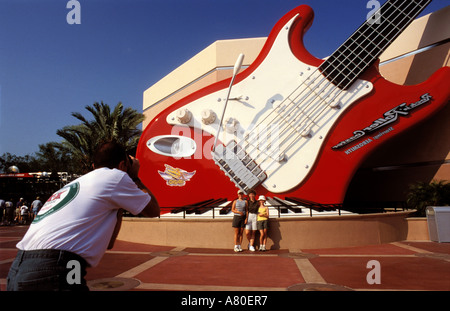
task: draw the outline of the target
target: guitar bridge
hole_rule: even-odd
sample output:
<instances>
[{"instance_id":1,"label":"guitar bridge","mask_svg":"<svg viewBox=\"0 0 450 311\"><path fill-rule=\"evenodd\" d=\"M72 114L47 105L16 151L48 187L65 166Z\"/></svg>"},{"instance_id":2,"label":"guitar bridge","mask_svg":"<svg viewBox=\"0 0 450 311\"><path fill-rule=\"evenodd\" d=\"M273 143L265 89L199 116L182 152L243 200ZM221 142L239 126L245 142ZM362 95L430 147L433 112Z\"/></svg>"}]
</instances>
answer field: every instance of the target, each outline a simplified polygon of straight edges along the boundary
<instances>
[{"instance_id":1,"label":"guitar bridge","mask_svg":"<svg viewBox=\"0 0 450 311\"><path fill-rule=\"evenodd\" d=\"M222 145L218 145L212 153L214 161L225 174L235 183L238 188L242 190L247 194L251 190L255 188L265 180L267 176L264 172L248 154L245 150L234 141L232 141L225 147Z\"/></svg>"}]
</instances>

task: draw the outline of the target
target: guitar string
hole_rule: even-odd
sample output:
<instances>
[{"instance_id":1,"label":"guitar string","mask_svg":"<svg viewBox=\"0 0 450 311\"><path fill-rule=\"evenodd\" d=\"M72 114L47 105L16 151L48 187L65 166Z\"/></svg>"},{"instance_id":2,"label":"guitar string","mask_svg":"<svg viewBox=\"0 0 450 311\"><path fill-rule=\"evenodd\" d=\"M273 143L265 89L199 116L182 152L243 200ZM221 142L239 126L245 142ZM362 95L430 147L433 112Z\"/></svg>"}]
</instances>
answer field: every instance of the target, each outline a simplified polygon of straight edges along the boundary
<instances>
[{"instance_id":1,"label":"guitar string","mask_svg":"<svg viewBox=\"0 0 450 311\"><path fill-rule=\"evenodd\" d=\"M309 128L312 124L314 124L316 119L320 116L327 107L329 107L329 102L325 101L327 100L320 97L320 93L321 94L323 89L327 89L330 85L333 89L327 93L332 93L337 89L339 89L338 93L333 97L335 98L340 95L343 91L342 89L338 88L327 79L324 75L320 74L319 70L319 68L318 68L306 79L308 80L318 72L319 72L318 76L313 79L310 84L311 86L320 76L323 79L319 82L318 86L322 85L323 81L327 82L325 86L318 93L314 99L309 100L309 102L305 108L303 108L304 110L300 110L300 114L306 115L305 116L306 121L307 120L312 118L308 117L311 116L317 108L318 107L322 104L320 103L325 102L325 106L323 110L313 119L315 120L311 120L310 124L305 126L305 129ZM285 105L279 113L282 113L289 105L294 104L297 99L301 96L306 89L308 89L311 91L303 98L307 99L311 95L316 93L317 87L312 89L309 88L309 85L306 85L306 86L300 94L295 97L294 100L290 99L291 96L305 83L303 82L300 86L295 89L287 98L287 99L282 102L277 108L282 106L282 103L288 100L292 102L287 105ZM348 48L345 48L343 52L338 50L343 46L345 47L345 43L347 43L347 41L351 39L353 41L352 44L355 43L359 46L362 46L358 43L357 39L359 39L364 35L367 30L371 30L369 26L368 28L358 34L359 36L360 37L354 39L352 35L341 47L336 50L340 55L335 57L337 58L344 55L344 59L348 60L349 55L346 55L342 53L348 50L349 52ZM289 111L283 115L278 114L271 120L274 121L278 116L282 119L286 119L286 117L290 116L290 114L293 110L298 109L299 105L303 103L303 101L300 101L297 105L293 105ZM321 98L319 104L309 115L305 114L306 108L317 99L317 97ZM294 132L299 132L289 121L285 121L286 125L287 123L286 130L290 127L294 128ZM374 51L372 49L360 62L357 66L358 66L369 56L373 56L370 54ZM385 46L393 42L389 40L383 36L381 32L377 35L383 37L388 41L385 45ZM369 39L370 42L374 44L374 49L378 47L379 48L378 44L374 43L373 41ZM286 147L284 152L289 149L293 143L296 142L295 138L293 142L287 148ZM332 62L330 62L324 70L323 68L324 71L330 67L331 65L332 67ZM333 70L329 73L327 74L331 75L334 71L338 69L337 66L336 68L332 68ZM263 160L260 164L266 161L272 154L271 154ZM406 15L403 11L399 11L402 12L405 17L401 21L410 16ZM259 127L262 123L264 121L261 121L256 127L255 125L255 129ZM369 64L363 64L364 66L362 70L360 67L360 71L361 71L365 70L365 66ZM293 118L296 122L297 124L301 123L300 120L295 120L295 117ZM303 136L301 131L296 137ZM345 88L352 82L350 78L349 80L349 84L348 82ZM349 79L348 75L345 75L344 79ZM272 132L268 134L268 138L269 137L271 136L273 132ZM251 142L247 142L247 145L252 145ZM249 136L249 134L246 134L246 140ZM245 151L244 149L240 149L238 153L241 151ZM344 70L347 69L348 65L344 67ZM396 12L392 12L389 16L389 17L393 14ZM394 30L392 28L388 35ZM283 145L286 141L286 138L282 143ZM351 70L349 74L354 74ZM260 148L258 143L256 148ZM394 10L398 10L397 8L393 7ZM274 161L272 161L272 163L268 165L271 166ZM389 22L390 25L393 26L393 24ZM352 54L356 54L351 51L350 52ZM338 72L338 74L342 74L342 72ZM361 27L360 28L356 31L360 31ZM399 28L394 26L394 27L398 29ZM250 163L245 166L247 167ZM385 49L383 47L381 50ZM357 73L356 77L359 75ZM252 170L253 173L253 171L256 167ZM380 17L381 19L381 15L380 13ZM267 117L263 119L267 119ZM362 41L361 44L363 43ZM331 102L333 101L332 99Z\"/></svg>"},{"instance_id":2,"label":"guitar string","mask_svg":"<svg viewBox=\"0 0 450 311\"><path fill-rule=\"evenodd\" d=\"M379 35L386 39L387 41L381 49L382 52L393 40L389 40L385 37L389 36L394 29L391 29L387 35L383 36L380 31ZM297 139L302 139L301 134L297 134L290 144L284 149L283 153L284 153L295 143L297 143ZM408 19L412 20L412 18L403 12L403 14L406 16L402 18L401 22L403 22L406 18L410 18ZM395 27L400 30L399 32L403 31L403 29L407 27L409 23L405 23L401 29ZM395 11L399 11L398 7L393 7L394 10L389 17L393 14L395 14ZM425 5L421 6L418 12L417 11L414 15L418 14L426 5L425 3ZM272 161L266 169L267 170L272 164L276 162L275 158ZM371 40L370 40L374 45L378 47L378 44L377 44ZM329 106L325 104L325 108L324 108L321 113ZM345 87L345 88L349 85L351 84L351 80ZM260 164L266 161L267 157L260 163ZM318 115L313 121L317 119L320 116ZM283 145L286 140L286 139L285 139L282 143ZM342 90L338 92L342 94ZM363 61L367 56L362 60ZM409 5L405 8L409 7ZM414 8L417 9L417 7Z\"/></svg>"},{"instance_id":3,"label":"guitar string","mask_svg":"<svg viewBox=\"0 0 450 311\"><path fill-rule=\"evenodd\" d=\"M284 120L285 121L288 116L296 109L297 109L299 105L294 105L283 115L280 114L284 112L284 111L290 104L284 106L279 113L275 115L275 116L269 123L273 123L276 119L278 116L282 121ZM279 106L282 106L283 103L288 100L292 102L293 103L297 98L303 94L303 91L298 95L293 99L295 100L290 99L295 92L302 86L306 83L303 82L299 87L294 90ZM305 115L305 116L307 120L310 117L303 112L309 107L309 104L304 108L305 109L299 111L300 113ZM270 115L269 113L269 115L258 123L255 127L256 130ZM326 80L323 76L319 74L310 84L314 83L318 77L320 77L324 78L319 84L320 86L324 80ZM318 69L316 69L307 80L309 80L311 76L312 76L318 72ZM251 140L247 142L247 145L252 145L253 141ZM324 69L325 70L330 66L333 64L331 63L330 62L329 66ZM344 54L344 58L348 59L349 58L345 55ZM309 103L310 103L314 102L314 100L310 100ZM305 90L309 89L308 85L304 90ZM250 135L248 134L247 134L245 140ZM359 34L360 36L364 34L364 32ZM308 98L310 94L309 94L304 98ZM328 88L327 84L324 88ZM260 138L256 135L256 139ZM312 89L311 92L314 92L314 89ZM256 148L259 148L258 144ZM298 122L296 123L300 123L302 122ZM298 103L301 104L302 102ZM370 54L367 55L370 56ZM335 70L337 69L336 67ZM337 96L339 95L338 93Z\"/></svg>"},{"instance_id":4,"label":"guitar string","mask_svg":"<svg viewBox=\"0 0 450 311\"><path fill-rule=\"evenodd\" d=\"M294 101L290 99L295 92L301 87L303 86L305 82L304 82L298 86L284 101L280 103L279 107L282 107L281 111L278 111L278 114L275 114L275 115L269 123L273 123L274 120L278 117L282 119L286 119L286 115L287 116L293 111L297 108L295 104L283 115L280 114L283 113L285 109L289 107L290 104L283 106L282 106L284 102L289 101L293 102ZM268 115L255 126L255 128L256 128L262 124L271 114ZM318 70L317 69L305 80L309 80ZM304 93L302 92L308 88L307 86L307 88L303 90L300 94L295 97L294 100L296 99ZM311 85L317 78L321 76L319 74L312 82L311 80ZM252 144L253 141L248 141L247 144ZM249 135L250 134L246 134L246 140ZM304 110L299 112L304 114ZM308 108L308 104L306 108Z\"/></svg>"},{"instance_id":5,"label":"guitar string","mask_svg":"<svg viewBox=\"0 0 450 311\"><path fill-rule=\"evenodd\" d=\"M364 63L366 57L362 59L361 59L360 63L357 64L357 68L361 71L361 67L362 68L367 65L371 63L369 62L365 63L367 64L362 64L365 66L358 66L362 63ZM384 50L386 46L390 44L392 41L392 40L390 41L385 37L381 34L380 34L387 41L385 44L385 46L380 50ZM311 121L312 124L316 124L316 121L320 116L324 110L321 110L323 111L312 120ZM378 44L375 44L375 43L371 41L371 43L373 43L379 48ZM401 31L401 29L397 27L396 26L397 30ZM388 36L394 30L392 29L389 33ZM360 73L357 73L356 76L359 76ZM406 15L405 15L408 19L410 17ZM341 55L343 54L340 51ZM311 125L308 125L307 128ZM347 84L346 88L348 86ZM402 21L403 23L403 18ZM298 134L297 137L299 136ZM396 7L395 9L397 9Z\"/></svg>"},{"instance_id":6,"label":"guitar string","mask_svg":"<svg viewBox=\"0 0 450 311\"><path fill-rule=\"evenodd\" d=\"M316 119L311 119L311 117L315 112L316 108L315 110L311 111L310 115L306 115L305 118L306 119L311 121L311 123L305 126L304 125L304 130L296 128L295 130L299 133L301 133L300 135L304 136L304 133L301 132L307 130L316 124L315 120L316 120L320 117L321 113L318 114L315 118ZM322 82L321 80L316 88L311 90L312 93L317 93L317 94L316 98L310 100L311 102L316 100L318 96L318 98L322 99L322 101L326 100L322 98L319 94L320 94L329 87L329 84L322 87L321 86ZM370 63L372 61L369 61L365 63L365 58L369 57L367 56L372 56L372 51L369 51L371 52L356 65L356 68L361 70L362 68L366 68ZM337 51L340 55L335 58L339 58L340 56L344 56L345 59L350 60L347 58L351 55L346 55L342 52L338 50L339 51ZM298 119L294 117L290 119L293 120L298 124L301 123L300 120L295 120ZM359 72L355 74L355 70L350 73L356 77L361 73ZM332 90L325 94L325 97L329 97L329 93L333 93L334 90ZM353 80L346 76L345 75L344 80L347 79L350 81ZM350 38L351 39L358 44L357 40ZM350 52L350 53L356 55L356 54L351 51ZM340 95L341 94L336 94L336 97ZM347 65L344 69L348 69ZM304 98L308 98L309 94ZM304 114L302 110L299 112ZM292 101L289 97L288 100ZM378 47L378 44L376 44L376 47ZM312 82L310 85L314 84ZM306 108L309 106L307 104ZM307 87L309 88L309 84ZM289 114L292 112L288 112ZM298 108L298 105L297 107L294 108ZM349 62L352 63L354 62Z\"/></svg>"},{"instance_id":7,"label":"guitar string","mask_svg":"<svg viewBox=\"0 0 450 311\"><path fill-rule=\"evenodd\" d=\"M272 122L278 117L284 120L296 109L297 109L299 105L295 105L290 108L284 115L281 115L284 111L290 104L283 106L285 107L282 106L283 102L278 106L280 107L281 105L282 109L278 113L272 120ZM292 95L297 91L299 87L303 86L304 83L301 85L290 94L285 101L288 100L294 103L294 101L298 99L298 97L302 95L304 93L302 92L294 98L294 100L291 99ZM329 81L323 75L319 74L318 76L311 81L310 85L311 85L316 81L318 77L322 77L322 81L320 81L318 85L320 86L324 80ZM299 112L303 114L304 114L304 111L309 107L308 103L304 109ZM313 77L318 71L319 70L315 70L311 76L307 78L308 81L312 75ZM254 128L256 128L265 120L263 120ZM308 84L304 90L309 89L309 85ZM311 89L311 92L314 92L317 88L316 86L316 89ZM348 56L344 55L344 58L348 59ZM325 85L324 87L325 89L330 85ZM248 144L252 144L252 141L249 141ZM306 119L310 117L306 114ZM309 94L304 98L308 98ZM314 102L310 100L309 102L310 103ZM330 91L331 94L334 91ZM363 34L365 33L359 33L361 34L359 35ZM330 62L330 66L332 65ZM328 67L324 68L327 69ZM299 123L301 122L296 122Z\"/></svg>"},{"instance_id":8,"label":"guitar string","mask_svg":"<svg viewBox=\"0 0 450 311\"><path fill-rule=\"evenodd\" d=\"M369 56L371 56L371 53L374 51L372 49L360 62L358 65L359 65ZM369 26L369 28L364 30L364 31L359 33L359 38L356 39L362 38L360 37L366 33L364 32L371 28ZM390 41L381 34L381 32L377 35L384 37L387 41L387 42L385 45L391 44L389 43L393 41ZM331 85L330 81L327 79L321 79L323 80L318 84L321 85L322 83L322 81L327 80L328 81L328 85L325 86L326 89L329 85ZM312 89L311 92L304 98L308 98L312 93L314 93L317 88L316 89ZM337 53L338 51L341 55L338 56L338 57L342 55L343 55L347 60L348 56L343 54L343 52L340 52L338 48ZM294 140L285 150L284 152L289 149L292 144L298 141ZM374 48L378 47L379 48L378 44L374 43L373 41L369 39L370 42L374 44ZM324 110L323 109L321 113L319 113L319 114L310 124L314 123L314 120L316 120L321 114ZM260 164L266 161L268 157L270 157L273 155L271 154L267 157L261 162L260 163ZM343 90L341 90L334 96L336 97L340 95L340 92L341 94ZM296 106L291 107L291 111L296 108L297 108L300 103ZM295 91L289 96L288 95L288 99L293 102L294 101L290 99L290 97ZM314 100L318 97L316 96L317 97L311 100L310 99L310 103L314 102ZM317 71L318 73L318 69L316 69L313 74L310 75L313 76ZM345 87L345 88L352 82L351 79L350 79L348 84ZM326 109L329 105L327 102L324 109ZM294 99L296 99L304 92L302 92ZM325 68L327 68L333 64L331 63ZM389 17L393 14L396 12L392 12L389 16ZM394 30L392 28L388 35ZM351 39L356 42L352 37L348 38ZM338 68L334 68L332 72L336 70ZM319 74L319 77L323 77L323 75ZM305 89L309 89L309 87L307 85ZM345 75L346 80L348 76L349 75ZM282 142L283 145L286 140L286 139ZM394 7L394 11L398 9ZM347 67L346 65L344 69L347 69L348 65ZM272 163L273 165L274 160L273 162L269 165L270 167ZM257 146L256 148L259 148L259 144ZM404 15L407 17L408 17L405 13ZM322 99L322 102L326 100ZM281 118L285 118L287 116L285 116ZM288 128L290 124L288 123L289 125L286 127ZM249 163L245 166L247 166L251 163ZM402 21L403 23L403 20L406 18L403 18ZM309 125L304 128L311 126ZM383 47L381 50L382 50L385 48ZM271 134L267 135L270 136L271 136ZM314 79L314 80L315 81L317 78ZM252 170L253 171L256 167ZM335 87L334 87L335 89L337 88ZM296 91L298 89L297 87ZM273 121L275 119L274 117ZM294 131L297 132L297 130ZM296 136L299 137L299 135ZM247 143L250 144L250 143L251 142ZM257 128L259 125L256 127ZM260 175L262 172L259 174Z\"/></svg>"}]
</instances>

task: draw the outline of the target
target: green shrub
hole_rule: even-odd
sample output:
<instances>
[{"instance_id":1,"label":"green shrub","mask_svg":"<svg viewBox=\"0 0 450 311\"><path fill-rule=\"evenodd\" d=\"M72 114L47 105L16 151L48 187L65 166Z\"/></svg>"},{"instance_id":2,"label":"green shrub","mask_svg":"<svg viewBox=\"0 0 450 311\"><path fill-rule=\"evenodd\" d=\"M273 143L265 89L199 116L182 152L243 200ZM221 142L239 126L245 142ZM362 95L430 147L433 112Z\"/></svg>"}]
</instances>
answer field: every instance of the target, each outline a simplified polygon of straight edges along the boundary
<instances>
[{"instance_id":1,"label":"green shrub","mask_svg":"<svg viewBox=\"0 0 450 311\"><path fill-rule=\"evenodd\" d=\"M412 208L417 210L416 216L421 217L425 217L426 213L426 206L445 206L450 204L450 182L442 180L438 181L433 180L431 183L423 182L419 182L415 184L410 185L408 194L407 195L407 202L408 206Z\"/></svg>"}]
</instances>

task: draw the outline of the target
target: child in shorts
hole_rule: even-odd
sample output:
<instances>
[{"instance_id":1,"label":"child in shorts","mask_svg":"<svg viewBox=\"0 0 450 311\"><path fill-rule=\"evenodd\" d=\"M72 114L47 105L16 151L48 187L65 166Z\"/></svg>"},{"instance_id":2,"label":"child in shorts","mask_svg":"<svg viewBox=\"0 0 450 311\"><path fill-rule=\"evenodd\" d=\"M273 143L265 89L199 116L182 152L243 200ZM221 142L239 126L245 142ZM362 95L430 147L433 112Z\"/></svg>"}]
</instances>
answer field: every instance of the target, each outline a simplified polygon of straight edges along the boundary
<instances>
[{"instance_id":1,"label":"child in shorts","mask_svg":"<svg viewBox=\"0 0 450 311\"><path fill-rule=\"evenodd\" d=\"M259 230L260 234L260 246L259 250L262 251L266 251L267 232L268 226L269 212L268 207L265 206L266 199L262 194L258 199L260 205L259 206L257 220L257 229Z\"/></svg>"}]
</instances>

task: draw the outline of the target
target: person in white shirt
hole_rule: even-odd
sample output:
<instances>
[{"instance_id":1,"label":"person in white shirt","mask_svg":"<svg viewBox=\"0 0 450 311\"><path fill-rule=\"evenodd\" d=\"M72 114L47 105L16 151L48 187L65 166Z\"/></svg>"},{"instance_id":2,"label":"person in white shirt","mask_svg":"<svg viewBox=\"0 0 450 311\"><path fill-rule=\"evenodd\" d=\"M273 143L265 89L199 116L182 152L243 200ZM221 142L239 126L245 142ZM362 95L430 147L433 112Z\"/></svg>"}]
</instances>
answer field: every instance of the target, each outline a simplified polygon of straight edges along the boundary
<instances>
[{"instance_id":1,"label":"person in white shirt","mask_svg":"<svg viewBox=\"0 0 450 311\"><path fill-rule=\"evenodd\" d=\"M47 201L36 216L22 240L16 245L19 251L10 269L7 279L7 290L88 290L84 277L88 266L95 267L99 262L107 248L111 248L119 230L121 221L122 211L125 210L135 215L140 214L147 217L157 217L160 213L160 208L155 198L148 189L138 178L139 164L138 160L126 154L125 149L115 142L107 142L99 146L94 155L93 162L94 170L70 183L52 195ZM70 279L69 274L73 276L77 271L71 271L75 267L80 267L80 273L81 277Z\"/></svg>"},{"instance_id":2,"label":"person in white shirt","mask_svg":"<svg viewBox=\"0 0 450 311\"><path fill-rule=\"evenodd\" d=\"M39 195L31 204L31 220L33 220L35 216L36 216L43 205L41 201Z\"/></svg>"},{"instance_id":3,"label":"person in white shirt","mask_svg":"<svg viewBox=\"0 0 450 311\"><path fill-rule=\"evenodd\" d=\"M27 224L28 220L29 209L25 204L20 207L20 218L19 223L26 224Z\"/></svg>"}]
</instances>

